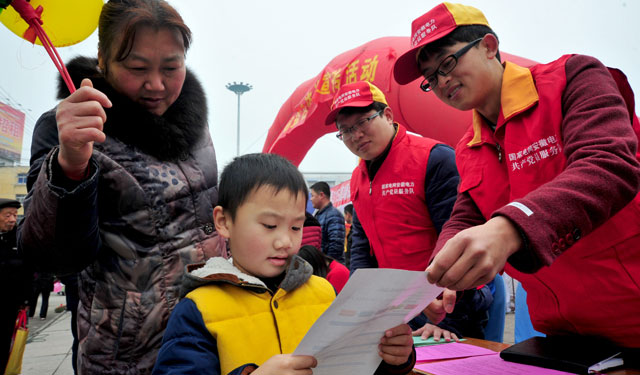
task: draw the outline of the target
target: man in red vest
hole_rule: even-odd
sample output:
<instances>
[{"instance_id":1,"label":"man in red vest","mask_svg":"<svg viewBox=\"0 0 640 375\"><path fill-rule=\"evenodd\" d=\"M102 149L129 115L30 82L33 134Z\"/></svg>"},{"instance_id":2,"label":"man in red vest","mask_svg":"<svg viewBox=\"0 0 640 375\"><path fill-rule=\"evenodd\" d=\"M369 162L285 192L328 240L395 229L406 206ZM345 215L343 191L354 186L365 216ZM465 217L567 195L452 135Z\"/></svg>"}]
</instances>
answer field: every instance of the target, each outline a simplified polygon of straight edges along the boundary
<instances>
[{"instance_id":1,"label":"man in red vest","mask_svg":"<svg viewBox=\"0 0 640 375\"><path fill-rule=\"evenodd\" d=\"M412 22L411 49L396 61L393 75L399 84L409 84L421 76L421 89L434 94L445 103L460 110L473 110L473 123L456 147L456 160L461 179L457 198L451 218L443 228L434 252L435 256L427 269L429 281L454 290L467 289L487 282L504 269L520 281L528 293L528 304L533 325L536 330L553 335L573 334L602 337L625 347L640 347L640 201L639 197L640 169L636 154L638 121L634 113L633 94L622 72L606 68L595 58L578 55L566 55L555 61L526 68L500 61L497 37L480 11L472 7L444 2Z\"/></svg>"},{"instance_id":2,"label":"man in red vest","mask_svg":"<svg viewBox=\"0 0 640 375\"><path fill-rule=\"evenodd\" d=\"M403 126L393 122L393 112L387 104L384 94L371 82L362 81L343 85L335 95L331 110L326 119L326 125L336 124L338 136L352 153L362 159L352 173L350 185L351 197L354 207L352 225L352 238L350 268L352 272L359 268L379 267L421 271L426 268L442 226L449 219L455 198L459 179L455 164L455 156L452 148L432 139L409 134ZM427 323L426 317L421 317L411 323L417 334L438 339L442 335L448 339L462 335L480 338L484 338L484 327L487 321L487 309L493 298L487 286L478 290L473 289L464 293L455 310L436 326Z\"/></svg>"}]
</instances>

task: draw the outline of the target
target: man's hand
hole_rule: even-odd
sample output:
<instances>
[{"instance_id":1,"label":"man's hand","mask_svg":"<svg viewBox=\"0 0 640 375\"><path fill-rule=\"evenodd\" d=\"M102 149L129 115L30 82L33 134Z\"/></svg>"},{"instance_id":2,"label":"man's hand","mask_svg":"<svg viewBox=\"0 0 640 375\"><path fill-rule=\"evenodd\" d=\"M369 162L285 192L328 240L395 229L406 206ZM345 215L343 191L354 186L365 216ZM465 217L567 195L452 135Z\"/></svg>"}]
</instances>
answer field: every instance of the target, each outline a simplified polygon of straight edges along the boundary
<instances>
[{"instance_id":1,"label":"man's hand","mask_svg":"<svg viewBox=\"0 0 640 375\"><path fill-rule=\"evenodd\" d=\"M285 354L278 355L275 355L270 358L254 371L251 374L258 375L309 375L313 374L311 369L317 367L317 361L314 356Z\"/></svg>"},{"instance_id":2,"label":"man's hand","mask_svg":"<svg viewBox=\"0 0 640 375\"><path fill-rule=\"evenodd\" d=\"M401 365L407 362L413 350L413 340L411 334L411 328L406 324L401 324L386 331L380 341L379 350L379 354L383 361L390 365Z\"/></svg>"},{"instance_id":3,"label":"man's hand","mask_svg":"<svg viewBox=\"0 0 640 375\"><path fill-rule=\"evenodd\" d=\"M447 314L453 312L455 304L456 298L456 292L452 290L445 289L440 297L436 299L427 306L423 311L431 323L437 324L442 321Z\"/></svg>"},{"instance_id":4,"label":"man's hand","mask_svg":"<svg viewBox=\"0 0 640 375\"><path fill-rule=\"evenodd\" d=\"M442 337L448 342L452 340L459 341L459 339L456 334L432 324L426 323L425 325L417 330L412 332L412 336L421 336L422 339L426 339L432 336L435 341L440 341L441 337Z\"/></svg>"},{"instance_id":5,"label":"man's hand","mask_svg":"<svg viewBox=\"0 0 640 375\"><path fill-rule=\"evenodd\" d=\"M84 177L93 149L93 142L102 142L107 138L103 132L103 126L106 120L106 114L103 107L109 108L113 105L105 94L93 88L92 82L88 79L84 79L79 89L61 102L57 107L56 118L58 129L60 149L58 156L58 162L67 177L76 180L80 180Z\"/></svg>"},{"instance_id":6,"label":"man's hand","mask_svg":"<svg viewBox=\"0 0 640 375\"><path fill-rule=\"evenodd\" d=\"M454 290L461 290L470 289L489 282L493 279L498 272L502 271L508 257L520 249L522 245L522 239L515 226L506 217L498 216L491 219L484 224L463 230L449 240L435 257L427 269L429 282Z\"/></svg>"}]
</instances>

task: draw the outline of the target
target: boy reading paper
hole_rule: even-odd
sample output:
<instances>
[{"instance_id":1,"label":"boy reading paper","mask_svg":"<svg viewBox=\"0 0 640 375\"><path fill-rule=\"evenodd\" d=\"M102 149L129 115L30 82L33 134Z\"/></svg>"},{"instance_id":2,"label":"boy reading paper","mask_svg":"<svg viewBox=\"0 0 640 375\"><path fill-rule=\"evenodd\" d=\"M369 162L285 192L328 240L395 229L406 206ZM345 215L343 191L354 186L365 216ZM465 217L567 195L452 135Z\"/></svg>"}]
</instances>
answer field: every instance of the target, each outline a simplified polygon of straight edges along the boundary
<instances>
[{"instance_id":1,"label":"boy reading paper","mask_svg":"<svg viewBox=\"0 0 640 375\"><path fill-rule=\"evenodd\" d=\"M186 295L173 312L170 318L153 374L311 374L318 361L312 356L291 355L307 331L335 298L335 290L325 279L314 276L311 266L297 255L301 242L308 192L304 179L296 167L282 157L272 154L249 154L237 158L223 170L219 187L219 205L214 208L214 222L219 234L228 240L232 259L212 258L205 264L191 265L185 281ZM383 360L376 373L393 374L409 374L415 361L409 325L403 324L386 331L379 344L379 354Z\"/></svg>"}]
</instances>

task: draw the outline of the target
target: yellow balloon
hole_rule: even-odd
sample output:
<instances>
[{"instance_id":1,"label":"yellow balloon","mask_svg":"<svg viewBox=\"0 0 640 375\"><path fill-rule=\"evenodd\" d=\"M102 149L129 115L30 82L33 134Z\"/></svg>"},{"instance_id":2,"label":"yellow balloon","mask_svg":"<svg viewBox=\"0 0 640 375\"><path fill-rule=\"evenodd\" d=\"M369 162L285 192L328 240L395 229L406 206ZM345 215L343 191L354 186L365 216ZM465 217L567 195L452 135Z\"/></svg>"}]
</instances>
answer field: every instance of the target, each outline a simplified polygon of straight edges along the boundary
<instances>
[{"instance_id":1,"label":"yellow balloon","mask_svg":"<svg viewBox=\"0 0 640 375\"><path fill-rule=\"evenodd\" d=\"M40 5L44 8L41 17L43 22L42 26L55 47L60 47L69 46L81 42L92 34L98 26L98 21L104 0L31 0L30 3L35 10ZM0 22L16 35L22 38L29 26L13 8L9 6L0 13ZM40 39L36 37L36 43L42 45Z\"/></svg>"}]
</instances>

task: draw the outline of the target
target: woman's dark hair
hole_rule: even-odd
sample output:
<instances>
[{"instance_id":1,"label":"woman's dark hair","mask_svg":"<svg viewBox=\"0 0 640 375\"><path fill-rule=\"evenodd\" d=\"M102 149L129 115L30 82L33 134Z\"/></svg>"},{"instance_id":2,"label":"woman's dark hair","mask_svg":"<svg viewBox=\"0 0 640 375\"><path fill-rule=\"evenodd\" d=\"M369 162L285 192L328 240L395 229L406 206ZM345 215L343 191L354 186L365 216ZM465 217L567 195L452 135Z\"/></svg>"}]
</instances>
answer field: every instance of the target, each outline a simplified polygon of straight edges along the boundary
<instances>
[{"instance_id":1,"label":"woman's dark hair","mask_svg":"<svg viewBox=\"0 0 640 375\"><path fill-rule=\"evenodd\" d=\"M305 245L300 248L298 255L310 264L313 268L313 274L322 278L326 278L329 270L327 263L333 259L327 256L315 247L311 245Z\"/></svg>"},{"instance_id":2,"label":"woman's dark hair","mask_svg":"<svg viewBox=\"0 0 640 375\"><path fill-rule=\"evenodd\" d=\"M164 0L111 0L103 6L99 19L99 43L98 48L104 62L103 70L108 69L108 61L124 61L132 50L137 30L141 26L148 26L158 30L163 28L174 29L181 33L186 53L191 43L191 32L178 12Z\"/></svg>"},{"instance_id":3,"label":"woman's dark hair","mask_svg":"<svg viewBox=\"0 0 640 375\"><path fill-rule=\"evenodd\" d=\"M237 157L225 167L221 175L219 187L219 199L218 204L234 219L238 208L252 192L263 186L273 187L275 194L285 189L297 197L298 193L302 194L306 204L308 197L308 190L304 178L297 168L289 161L283 157L276 154L254 153Z\"/></svg>"},{"instance_id":4,"label":"woman's dark hair","mask_svg":"<svg viewBox=\"0 0 640 375\"><path fill-rule=\"evenodd\" d=\"M497 35L490 27L483 25L466 25L458 27L449 34L427 45L418 52L418 62L424 62L428 60L430 56L438 54L443 50L457 43L462 42L468 43L483 37L487 34L492 34L498 39ZM499 51L497 51L496 58L501 62Z\"/></svg>"}]
</instances>

